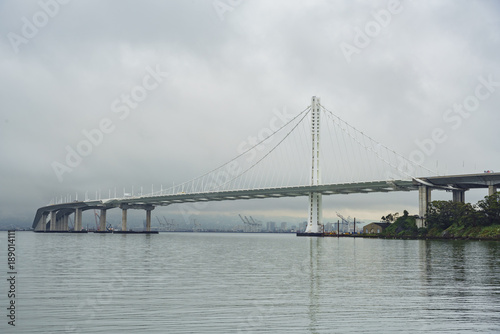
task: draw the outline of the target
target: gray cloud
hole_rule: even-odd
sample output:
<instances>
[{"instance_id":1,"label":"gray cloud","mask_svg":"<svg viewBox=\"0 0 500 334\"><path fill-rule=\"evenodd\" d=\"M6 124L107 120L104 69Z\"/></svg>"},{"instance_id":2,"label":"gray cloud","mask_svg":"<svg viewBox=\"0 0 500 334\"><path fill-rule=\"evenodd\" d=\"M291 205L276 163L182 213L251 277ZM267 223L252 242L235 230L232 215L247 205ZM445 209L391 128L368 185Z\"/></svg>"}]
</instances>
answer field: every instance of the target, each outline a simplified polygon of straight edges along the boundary
<instances>
[{"instance_id":1,"label":"gray cloud","mask_svg":"<svg viewBox=\"0 0 500 334\"><path fill-rule=\"evenodd\" d=\"M375 19L374 14L387 9L390 1L243 1L220 20L212 1L72 1L59 5L57 12L25 43L19 44L17 54L9 38L14 33L22 37L24 18L33 23L33 16L44 10L38 1L0 1L0 176L0 223L30 222L36 208L61 195L109 190L169 185L195 177L235 157L239 144L268 125L275 109L287 108L290 113L298 113L308 105L312 95L320 96L325 106L362 131L405 156L420 148L415 143L431 137L434 128L443 128L447 137L425 160L425 165L444 173L481 172L486 169L498 169L499 116L500 86L454 129L444 118L445 111L474 93L480 76L500 81L499 52L500 6L494 1L403 1L400 12L391 16L390 22L347 62L339 45L354 42L356 31ZM401 202L399 195L363 196L361 204L355 196L335 197L327 202L348 212L385 212L417 209L417 194L410 194ZM55 161L64 162L68 146L75 148L84 137L82 131L97 128L103 119L110 119L115 127L60 183L51 165ZM158 67L169 75L123 120L113 110L113 103L142 83L148 69ZM277 204L283 211L296 209L297 201L225 203L220 210L271 210ZM468 199L475 201L483 195L474 193Z\"/></svg>"}]
</instances>

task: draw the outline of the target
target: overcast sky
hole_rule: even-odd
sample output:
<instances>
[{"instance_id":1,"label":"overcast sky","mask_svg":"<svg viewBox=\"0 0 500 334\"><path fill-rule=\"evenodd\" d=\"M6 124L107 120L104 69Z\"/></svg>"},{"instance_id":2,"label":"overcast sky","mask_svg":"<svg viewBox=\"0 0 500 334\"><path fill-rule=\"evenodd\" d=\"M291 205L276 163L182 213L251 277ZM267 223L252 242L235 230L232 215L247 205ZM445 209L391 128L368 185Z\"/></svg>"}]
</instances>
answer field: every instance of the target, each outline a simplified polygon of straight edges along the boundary
<instances>
[{"instance_id":1,"label":"overcast sky","mask_svg":"<svg viewBox=\"0 0 500 334\"><path fill-rule=\"evenodd\" d=\"M239 145L269 125L277 110L296 115L311 103L311 95L319 96L323 105L363 132L406 157L420 157L425 165L442 173L500 171L499 142L500 106L500 3L496 1L406 1L248 0L110 1L48 0L32 1L0 0L0 225L31 223L37 208L47 204L56 196L88 192L130 189L179 183L202 174L237 155ZM237 213L253 214L264 221L285 217L306 220L307 198L273 200L259 200L212 204L192 211L201 219L237 219ZM336 211L366 219L377 219L383 213L407 210L417 214L417 192L401 194L333 196L325 199L327 217ZM172 207L155 210L154 215L173 215L181 209ZM487 194L482 192L467 193L467 199L475 202ZM67 155L78 147L88 154L80 159ZM85 131L94 135L91 148L82 144L86 139ZM450 199L452 194L434 192L437 198ZM427 151L417 145L432 139L436 145L426 145Z\"/></svg>"}]
</instances>

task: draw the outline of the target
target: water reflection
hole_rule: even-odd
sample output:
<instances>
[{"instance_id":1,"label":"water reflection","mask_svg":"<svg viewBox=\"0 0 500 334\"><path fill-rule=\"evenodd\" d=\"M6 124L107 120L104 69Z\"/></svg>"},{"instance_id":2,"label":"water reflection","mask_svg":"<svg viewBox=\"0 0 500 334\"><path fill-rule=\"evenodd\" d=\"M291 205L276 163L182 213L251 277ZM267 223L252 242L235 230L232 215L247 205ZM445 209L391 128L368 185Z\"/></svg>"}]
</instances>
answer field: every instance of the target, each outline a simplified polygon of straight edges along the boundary
<instances>
[{"instance_id":1,"label":"water reflection","mask_svg":"<svg viewBox=\"0 0 500 334\"><path fill-rule=\"evenodd\" d=\"M491 284L498 284L500 280L490 278L498 278L500 247L499 242L464 241L451 241L419 240L419 257L422 270L421 276L426 285L431 286L439 285L444 286L449 286L450 284L461 285L465 282L482 283L483 278L487 278Z\"/></svg>"},{"instance_id":2,"label":"water reflection","mask_svg":"<svg viewBox=\"0 0 500 334\"><path fill-rule=\"evenodd\" d=\"M474 322L478 331L488 331L492 329L491 324L492 319L500 320L500 317L494 305L498 300L500 285L500 268L498 258L500 245L496 242L464 241L436 241L428 240L419 242L420 252L422 287L421 292L431 301L426 304L426 315L431 318L437 314L446 319L455 323L459 331L461 327L467 327ZM429 325L436 329L435 324L430 323Z\"/></svg>"},{"instance_id":3,"label":"water reflection","mask_svg":"<svg viewBox=\"0 0 500 334\"><path fill-rule=\"evenodd\" d=\"M318 270L320 257L319 255L323 239L321 238L309 238L309 264L308 268L309 288L309 303L308 307L309 329L310 333L316 333L316 329L318 325L318 321L317 316L319 312L319 295L321 290L320 281L318 274Z\"/></svg>"},{"instance_id":4,"label":"water reflection","mask_svg":"<svg viewBox=\"0 0 500 334\"><path fill-rule=\"evenodd\" d=\"M311 238L307 243L307 258L303 263L303 278L307 291L304 316L308 333L329 333L341 327L344 333L355 332L357 327L349 324L363 322L363 328L369 328L375 332L396 332L406 331L414 333L439 332L462 332L473 328L488 332L499 330L500 315L496 310L500 292L500 280L499 243L467 241L383 240L320 238Z\"/></svg>"}]
</instances>

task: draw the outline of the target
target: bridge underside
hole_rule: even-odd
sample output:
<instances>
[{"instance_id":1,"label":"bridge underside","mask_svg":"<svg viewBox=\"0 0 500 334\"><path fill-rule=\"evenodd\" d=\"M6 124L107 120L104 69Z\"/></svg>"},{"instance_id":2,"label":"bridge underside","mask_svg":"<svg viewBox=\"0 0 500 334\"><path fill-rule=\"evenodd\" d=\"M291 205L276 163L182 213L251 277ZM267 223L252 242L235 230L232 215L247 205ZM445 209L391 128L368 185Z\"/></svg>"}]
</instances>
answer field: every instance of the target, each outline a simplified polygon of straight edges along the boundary
<instances>
[{"instance_id":1,"label":"bridge underside","mask_svg":"<svg viewBox=\"0 0 500 334\"><path fill-rule=\"evenodd\" d=\"M467 190L477 188L500 188L500 173L479 173L481 174L457 175L444 176L428 177L423 179L437 187L442 186L447 186Z\"/></svg>"}]
</instances>

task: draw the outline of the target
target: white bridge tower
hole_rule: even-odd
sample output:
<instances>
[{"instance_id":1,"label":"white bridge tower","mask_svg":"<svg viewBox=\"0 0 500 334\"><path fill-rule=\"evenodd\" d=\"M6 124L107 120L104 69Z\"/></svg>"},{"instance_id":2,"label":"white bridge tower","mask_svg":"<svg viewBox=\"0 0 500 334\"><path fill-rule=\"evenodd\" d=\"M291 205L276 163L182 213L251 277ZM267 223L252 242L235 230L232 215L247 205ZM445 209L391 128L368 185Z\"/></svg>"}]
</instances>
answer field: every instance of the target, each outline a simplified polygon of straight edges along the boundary
<instances>
[{"instance_id":1,"label":"white bridge tower","mask_svg":"<svg viewBox=\"0 0 500 334\"><path fill-rule=\"evenodd\" d=\"M313 96L312 99L311 121L312 143L312 160L311 181L311 185L321 185L320 162L320 98ZM313 192L309 194L309 215L308 222L305 233L323 233L322 218L322 194Z\"/></svg>"}]
</instances>

